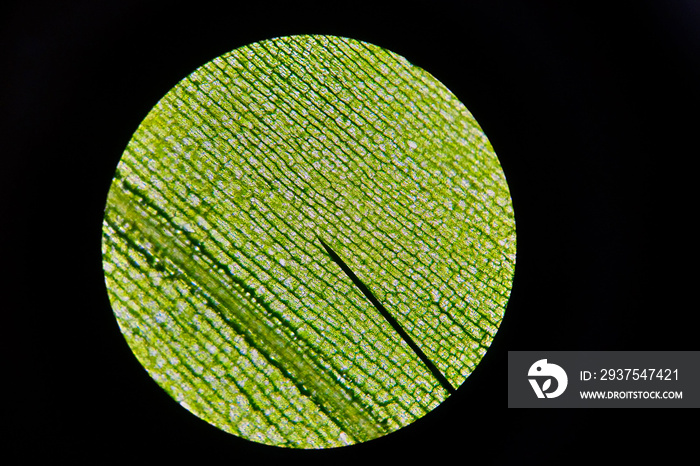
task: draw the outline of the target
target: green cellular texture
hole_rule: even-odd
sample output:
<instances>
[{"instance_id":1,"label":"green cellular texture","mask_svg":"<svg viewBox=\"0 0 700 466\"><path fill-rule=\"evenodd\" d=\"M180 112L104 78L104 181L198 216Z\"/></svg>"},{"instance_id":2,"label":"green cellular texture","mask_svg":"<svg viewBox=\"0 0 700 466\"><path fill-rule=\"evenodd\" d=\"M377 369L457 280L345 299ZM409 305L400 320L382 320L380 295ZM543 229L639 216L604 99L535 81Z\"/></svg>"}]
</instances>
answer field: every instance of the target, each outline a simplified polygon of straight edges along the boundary
<instances>
[{"instance_id":1,"label":"green cellular texture","mask_svg":"<svg viewBox=\"0 0 700 466\"><path fill-rule=\"evenodd\" d=\"M109 192L103 227L103 262L107 287L116 319L131 349L153 379L183 407L220 429L255 442L297 448L327 448L363 442L397 430L430 412L450 395L421 360L329 256L318 238L333 248L455 388L461 385L484 356L504 315L514 273L516 245L514 216L507 183L493 148L470 112L435 77L392 52L352 39L322 36L296 36L268 40L238 49L201 66L164 96L142 122L125 150Z\"/></svg>"}]
</instances>

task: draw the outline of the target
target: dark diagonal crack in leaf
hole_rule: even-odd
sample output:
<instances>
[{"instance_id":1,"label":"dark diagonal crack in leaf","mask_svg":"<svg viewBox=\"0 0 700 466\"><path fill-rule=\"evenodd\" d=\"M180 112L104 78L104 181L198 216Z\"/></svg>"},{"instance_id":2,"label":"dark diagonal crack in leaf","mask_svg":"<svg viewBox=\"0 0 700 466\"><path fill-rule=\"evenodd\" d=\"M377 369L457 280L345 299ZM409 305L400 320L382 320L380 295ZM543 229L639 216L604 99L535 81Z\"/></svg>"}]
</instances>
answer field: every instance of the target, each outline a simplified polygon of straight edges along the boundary
<instances>
[{"instance_id":1,"label":"dark diagonal crack in leaf","mask_svg":"<svg viewBox=\"0 0 700 466\"><path fill-rule=\"evenodd\" d=\"M317 238L333 261L339 266L355 285L372 304L392 327L410 347L437 380L450 394L454 394L456 390L447 380L441 372L424 353L397 321L377 299L369 289L354 273L332 248L325 243L320 237Z\"/></svg>"}]
</instances>

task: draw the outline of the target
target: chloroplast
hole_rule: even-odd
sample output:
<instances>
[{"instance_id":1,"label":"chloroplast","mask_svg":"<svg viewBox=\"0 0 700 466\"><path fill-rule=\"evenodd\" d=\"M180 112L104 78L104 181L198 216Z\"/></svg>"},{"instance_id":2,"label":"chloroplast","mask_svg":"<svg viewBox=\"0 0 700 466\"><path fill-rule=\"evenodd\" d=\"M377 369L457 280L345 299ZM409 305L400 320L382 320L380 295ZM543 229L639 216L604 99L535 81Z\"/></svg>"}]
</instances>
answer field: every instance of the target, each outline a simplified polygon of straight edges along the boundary
<instances>
[{"instance_id":1,"label":"chloroplast","mask_svg":"<svg viewBox=\"0 0 700 466\"><path fill-rule=\"evenodd\" d=\"M255 442L297 448L328 448L368 441L402 428L433 410L467 379L489 347L503 317L510 292L515 263L515 223L508 186L494 150L475 119L459 100L429 73L388 50L356 40L326 36L295 36L267 40L234 50L198 68L163 97L136 130L121 159L108 195L103 227L103 260L107 289L117 321L133 353L155 381L182 406L219 429ZM330 256L324 242L354 272L448 383L441 384L419 356Z\"/></svg>"}]
</instances>

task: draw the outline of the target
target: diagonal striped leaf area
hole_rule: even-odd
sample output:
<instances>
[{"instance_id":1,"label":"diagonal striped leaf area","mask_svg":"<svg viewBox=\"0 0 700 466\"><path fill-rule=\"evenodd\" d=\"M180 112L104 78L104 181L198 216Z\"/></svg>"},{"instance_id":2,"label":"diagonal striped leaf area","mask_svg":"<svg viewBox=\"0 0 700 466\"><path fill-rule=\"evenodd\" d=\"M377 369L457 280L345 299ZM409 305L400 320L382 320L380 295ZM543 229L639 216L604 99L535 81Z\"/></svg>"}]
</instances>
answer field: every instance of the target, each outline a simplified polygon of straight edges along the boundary
<instances>
[{"instance_id":1,"label":"diagonal striped leaf area","mask_svg":"<svg viewBox=\"0 0 700 466\"><path fill-rule=\"evenodd\" d=\"M394 53L360 41L328 36L295 36L262 41L212 60L175 86L150 112L126 147L109 192L103 227L103 257L107 288L119 326L135 355L154 380L185 408L217 427L241 437L266 444L302 448L327 448L367 441L404 427L435 408L450 395L418 356L329 256L318 238L330 245L454 388L462 384L484 355L501 322L510 292L515 262L515 227L511 199L501 166L486 136L467 109L434 77Z\"/></svg>"}]
</instances>

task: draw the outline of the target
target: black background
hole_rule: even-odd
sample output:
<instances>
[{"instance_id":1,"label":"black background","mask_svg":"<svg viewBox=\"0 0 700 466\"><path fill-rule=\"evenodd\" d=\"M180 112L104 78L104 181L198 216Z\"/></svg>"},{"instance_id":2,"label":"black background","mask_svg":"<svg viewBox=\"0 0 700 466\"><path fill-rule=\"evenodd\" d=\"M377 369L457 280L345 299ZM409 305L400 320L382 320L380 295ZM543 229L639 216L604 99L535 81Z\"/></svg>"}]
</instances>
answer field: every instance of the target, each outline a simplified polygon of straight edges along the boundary
<instances>
[{"instance_id":1,"label":"black background","mask_svg":"<svg viewBox=\"0 0 700 466\"><path fill-rule=\"evenodd\" d=\"M6 297L3 313L5 406L10 410L10 446L24 459L86 460L97 464L115 461L242 462L364 463L377 459L401 463L411 460L530 464L569 463L582 459L605 463L655 455L673 460L690 439L681 421L695 421L690 410L507 410L506 363L509 350L697 350L697 255L695 142L700 96L700 2L644 0L593 5L589 2L474 1L373 6L356 3L230 5L225 8L204 1L187 3L126 1L10 2L0 12L2 136L1 205ZM506 316L488 354L457 394L425 418L392 435L354 447L321 451L300 451L262 446L218 431L180 407L150 379L129 350L112 315L103 280L100 247L102 214L110 182L122 151L146 113L175 84L200 65L234 48L267 38L300 33L333 34L367 41L401 54L445 83L475 115L493 144L508 179L516 215L518 246L516 275Z\"/></svg>"}]
</instances>

